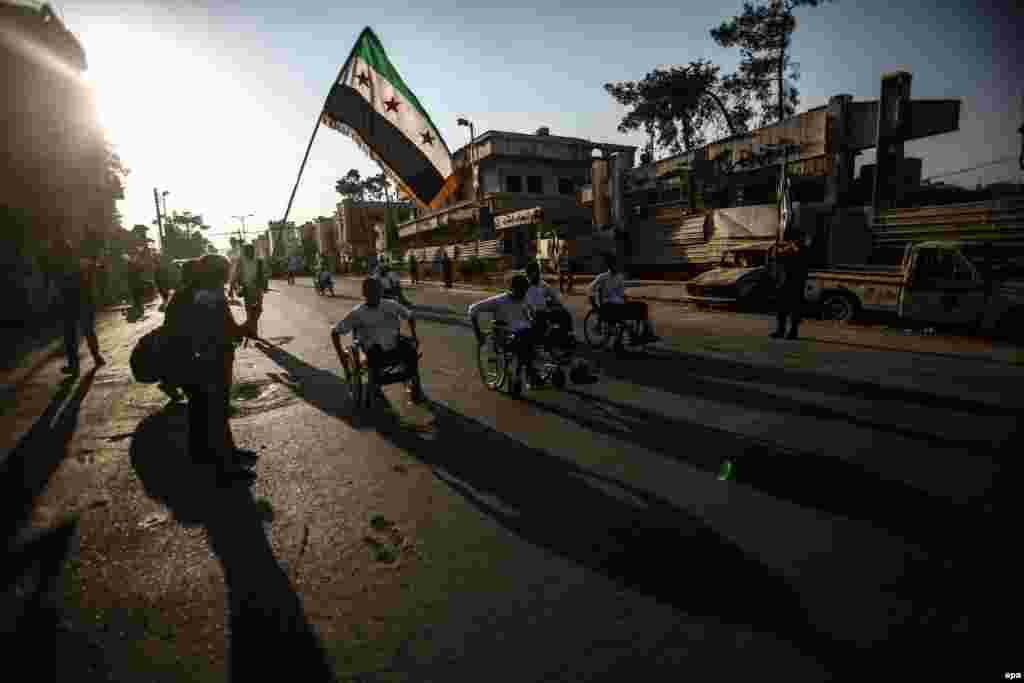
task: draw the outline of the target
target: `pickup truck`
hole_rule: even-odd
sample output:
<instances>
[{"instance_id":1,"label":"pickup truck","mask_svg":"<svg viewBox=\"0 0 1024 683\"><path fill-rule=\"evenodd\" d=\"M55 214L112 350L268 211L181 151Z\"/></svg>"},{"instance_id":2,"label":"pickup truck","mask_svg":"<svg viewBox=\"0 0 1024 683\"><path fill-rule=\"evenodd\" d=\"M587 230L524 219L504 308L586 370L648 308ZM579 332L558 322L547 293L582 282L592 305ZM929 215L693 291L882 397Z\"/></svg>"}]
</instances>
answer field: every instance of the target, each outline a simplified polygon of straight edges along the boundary
<instances>
[{"instance_id":1,"label":"pickup truck","mask_svg":"<svg viewBox=\"0 0 1024 683\"><path fill-rule=\"evenodd\" d=\"M955 241L933 241L907 245L901 265L891 266L841 266L823 270L811 270L806 284L805 297L809 304L818 306L826 319L850 321L863 311L893 313L904 319L942 325L965 325L977 330L1020 339L1024 322L1024 260L1014 256L1003 246Z\"/></svg>"}]
</instances>

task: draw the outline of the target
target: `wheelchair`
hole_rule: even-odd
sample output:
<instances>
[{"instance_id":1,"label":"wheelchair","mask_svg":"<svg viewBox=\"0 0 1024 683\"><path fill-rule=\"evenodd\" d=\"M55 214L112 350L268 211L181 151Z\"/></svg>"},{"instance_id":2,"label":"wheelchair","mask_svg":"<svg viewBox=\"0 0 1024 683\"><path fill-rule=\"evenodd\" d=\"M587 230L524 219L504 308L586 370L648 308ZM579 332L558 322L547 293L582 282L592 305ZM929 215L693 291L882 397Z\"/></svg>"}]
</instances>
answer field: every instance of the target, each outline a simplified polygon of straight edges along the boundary
<instances>
[{"instance_id":1,"label":"wheelchair","mask_svg":"<svg viewBox=\"0 0 1024 683\"><path fill-rule=\"evenodd\" d=\"M589 299L591 307L584 319L584 337L588 344L595 349L605 348L610 341L615 348L619 346L633 348L644 346L648 344L644 339L644 329L643 322L639 320L606 320L601 316L600 306L592 295Z\"/></svg>"},{"instance_id":2,"label":"wheelchair","mask_svg":"<svg viewBox=\"0 0 1024 683\"><path fill-rule=\"evenodd\" d=\"M389 384L403 383L416 393L413 397L414 403L422 399L422 388L418 386L417 370L400 361L395 361L376 367L371 366L366 351L357 339L349 347L342 347L342 352L339 357L353 402L358 409L371 409L381 394L381 389ZM412 343L410 338L402 336L399 343ZM417 349L417 359L422 358L422 352Z\"/></svg>"},{"instance_id":3,"label":"wheelchair","mask_svg":"<svg viewBox=\"0 0 1024 683\"><path fill-rule=\"evenodd\" d=\"M318 295L324 296L329 292L331 297L335 297L334 282L333 276L328 271L324 271L314 276L314 286Z\"/></svg>"},{"instance_id":4,"label":"wheelchair","mask_svg":"<svg viewBox=\"0 0 1024 683\"><path fill-rule=\"evenodd\" d=\"M484 385L492 390L506 389L510 395L517 397L521 395L525 384L526 367L521 364L517 355L508 343L513 335L507 325L499 321L495 321L491 330L485 334L484 339L478 348L478 369ZM553 324L544 339L535 349L534 365L541 382L550 382L556 389L563 389L567 382L567 373L564 368L572 363L574 356L572 350L554 342L558 331Z\"/></svg>"}]
</instances>

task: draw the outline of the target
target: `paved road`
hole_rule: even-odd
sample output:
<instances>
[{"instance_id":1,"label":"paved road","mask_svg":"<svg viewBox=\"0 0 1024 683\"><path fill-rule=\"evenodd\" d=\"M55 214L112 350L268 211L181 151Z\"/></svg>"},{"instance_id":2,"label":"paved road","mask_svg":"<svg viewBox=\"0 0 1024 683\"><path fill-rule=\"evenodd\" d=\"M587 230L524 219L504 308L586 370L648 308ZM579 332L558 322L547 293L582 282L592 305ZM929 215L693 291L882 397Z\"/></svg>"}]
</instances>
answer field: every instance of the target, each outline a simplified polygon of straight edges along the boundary
<instances>
[{"instance_id":1,"label":"paved road","mask_svg":"<svg viewBox=\"0 0 1024 683\"><path fill-rule=\"evenodd\" d=\"M131 328L114 320L100 332L112 364L54 393L55 370L48 366L19 381L17 409L4 416L19 440L8 458L24 457L42 444L60 451L32 471L33 482L50 481L35 515L41 525L72 509L82 514L80 547L69 571L67 593L84 614L109 625L107 646L124 654L110 668L153 671L151 680L215 680L230 660L236 674L281 672L315 681L317 657L325 658L341 680L711 680L736 680L778 672L790 681L844 678L859 666L875 671L893 655L909 671L942 663L935 653L976 647L983 632L985 588L950 590L972 579L993 514L985 505L1002 460L993 447L1008 442L1016 428L1021 368L1014 350L809 323L806 342L768 341L769 319L651 307L666 342L643 357L621 360L588 353L602 376L596 385L537 391L520 401L483 388L476 374L473 336L453 312L481 295L422 287L410 293L423 315L424 387L431 401L418 408L405 403L399 387L388 388L390 411L382 416L353 415L327 332L356 302L357 281L339 280L339 298L316 297L308 279L293 286L274 282L261 331L275 346L243 349L236 360L236 438L262 454L252 492L219 493L208 488L208 474L186 462L183 413L165 407L157 389L132 383L125 364L134 338L161 321L158 312ZM51 431L29 428L47 406L61 417ZM737 462L734 483L716 479L723 457Z\"/></svg>"}]
</instances>

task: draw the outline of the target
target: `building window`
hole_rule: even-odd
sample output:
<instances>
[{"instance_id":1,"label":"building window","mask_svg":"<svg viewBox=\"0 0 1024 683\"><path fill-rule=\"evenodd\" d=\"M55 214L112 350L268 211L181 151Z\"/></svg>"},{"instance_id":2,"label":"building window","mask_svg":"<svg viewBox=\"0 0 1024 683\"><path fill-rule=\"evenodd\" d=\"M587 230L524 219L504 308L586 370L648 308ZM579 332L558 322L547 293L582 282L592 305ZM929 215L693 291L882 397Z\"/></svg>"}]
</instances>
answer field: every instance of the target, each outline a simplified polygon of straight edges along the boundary
<instances>
[{"instance_id":1,"label":"building window","mask_svg":"<svg viewBox=\"0 0 1024 683\"><path fill-rule=\"evenodd\" d=\"M560 178L558 181L558 192L562 195L573 195L575 192L575 188L572 179L566 178Z\"/></svg>"},{"instance_id":2,"label":"building window","mask_svg":"<svg viewBox=\"0 0 1024 683\"><path fill-rule=\"evenodd\" d=\"M522 192L522 177L510 175L505 177L505 192L516 193Z\"/></svg>"},{"instance_id":3,"label":"building window","mask_svg":"<svg viewBox=\"0 0 1024 683\"><path fill-rule=\"evenodd\" d=\"M543 185L543 178L540 176L527 176L527 192L533 194L543 194L544 190Z\"/></svg>"}]
</instances>

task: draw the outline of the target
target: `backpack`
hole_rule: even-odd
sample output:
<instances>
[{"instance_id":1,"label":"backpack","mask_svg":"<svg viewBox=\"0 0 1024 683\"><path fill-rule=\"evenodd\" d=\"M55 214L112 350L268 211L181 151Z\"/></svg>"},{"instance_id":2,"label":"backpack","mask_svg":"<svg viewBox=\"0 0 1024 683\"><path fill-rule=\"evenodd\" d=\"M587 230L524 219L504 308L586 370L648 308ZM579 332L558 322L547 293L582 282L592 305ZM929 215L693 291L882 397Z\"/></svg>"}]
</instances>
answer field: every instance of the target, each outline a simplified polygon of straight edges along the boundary
<instances>
[{"instance_id":1,"label":"backpack","mask_svg":"<svg viewBox=\"0 0 1024 683\"><path fill-rule=\"evenodd\" d=\"M153 383L162 381L167 367L166 362L167 351L169 347L169 338L163 326L144 334L136 344L130 355L130 366L134 379L141 383Z\"/></svg>"}]
</instances>

